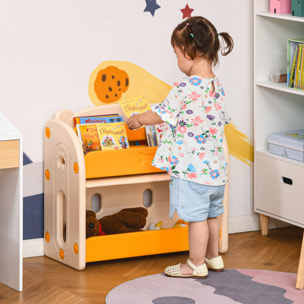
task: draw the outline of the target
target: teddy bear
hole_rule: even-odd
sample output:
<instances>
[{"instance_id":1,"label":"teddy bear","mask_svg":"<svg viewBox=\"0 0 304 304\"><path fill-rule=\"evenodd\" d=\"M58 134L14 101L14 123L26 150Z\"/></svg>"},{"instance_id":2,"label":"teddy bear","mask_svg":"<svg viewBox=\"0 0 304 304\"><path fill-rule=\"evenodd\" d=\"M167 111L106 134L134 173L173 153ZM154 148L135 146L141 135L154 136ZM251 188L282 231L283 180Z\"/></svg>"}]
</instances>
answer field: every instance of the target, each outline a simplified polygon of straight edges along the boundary
<instances>
[{"instance_id":1,"label":"teddy bear","mask_svg":"<svg viewBox=\"0 0 304 304\"><path fill-rule=\"evenodd\" d=\"M117 234L121 233L141 231L146 224L146 219L148 215L147 209L142 207L136 207L134 208L125 208L114 214L105 216L98 220L95 212L90 210L86 210L86 238L94 236L102 235Z\"/></svg>"}]
</instances>

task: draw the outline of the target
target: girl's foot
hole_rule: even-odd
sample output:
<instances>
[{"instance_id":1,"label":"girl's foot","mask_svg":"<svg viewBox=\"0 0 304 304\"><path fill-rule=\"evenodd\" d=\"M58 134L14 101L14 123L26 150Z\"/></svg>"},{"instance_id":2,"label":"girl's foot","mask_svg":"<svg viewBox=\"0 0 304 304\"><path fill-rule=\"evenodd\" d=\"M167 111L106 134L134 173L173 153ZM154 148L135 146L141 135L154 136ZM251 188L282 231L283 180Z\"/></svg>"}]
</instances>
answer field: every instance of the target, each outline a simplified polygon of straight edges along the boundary
<instances>
[{"instance_id":1,"label":"girl's foot","mask_svg":"<svg viewBox=\"0 0 304 304\"><path fill-rule=\"evenodd\" d=\"M206 278L208 274L208 269L206 265L206 263L204 263L198 266L195 265L188 259L186 264L178 264L173 266L169 266L164 270L165 275L172 277L187 278Z\"/></svg>"},{"instance_id":2,"label":"girl's foot","mask_svg":"<svg viewBox=\"0 0 304 304\"><path fill-rule=\"evenodd\" d=\"M223 271L224 269L224 264L223 260L221 256L216 256L218 257L210 258L212 259L205 258L206 263L208 268L209 269L213 271Z\"/></svg>"}]
</instances>

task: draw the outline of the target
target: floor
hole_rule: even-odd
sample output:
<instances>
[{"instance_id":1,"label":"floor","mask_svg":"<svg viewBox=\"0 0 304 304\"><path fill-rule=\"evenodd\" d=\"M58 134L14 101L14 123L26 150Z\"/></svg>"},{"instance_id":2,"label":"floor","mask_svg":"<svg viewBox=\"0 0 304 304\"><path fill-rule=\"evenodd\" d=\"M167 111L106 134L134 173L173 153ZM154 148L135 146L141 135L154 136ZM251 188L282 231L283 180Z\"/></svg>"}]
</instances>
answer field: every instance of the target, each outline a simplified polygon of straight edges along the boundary
<instances>
[{"instance_id":1,"label":"floor","mask_svg":"<svg viewBox=\"0 0 304 304\"><path fill-rule=\"evenodd\" d=\"M51 304L64 303L96 303L101 304L105 303L105 298L109 291L121 283L143 276L159 273L167 266L185 261L187 257L187 252L176 253L118 260L86 264L86 270L78 271L45 257L37 257L24 259L24 291L20 293L0 283L0 303L26 303L30 304L43 303ZM285 272L297 273L303 230L296 227L288 227L270 230L268 236L261 236L260 231L234 234L229 235L229 251L222 255L225 263L225 268L238 268L261 269Z\"/></svg>"}]
</instances>

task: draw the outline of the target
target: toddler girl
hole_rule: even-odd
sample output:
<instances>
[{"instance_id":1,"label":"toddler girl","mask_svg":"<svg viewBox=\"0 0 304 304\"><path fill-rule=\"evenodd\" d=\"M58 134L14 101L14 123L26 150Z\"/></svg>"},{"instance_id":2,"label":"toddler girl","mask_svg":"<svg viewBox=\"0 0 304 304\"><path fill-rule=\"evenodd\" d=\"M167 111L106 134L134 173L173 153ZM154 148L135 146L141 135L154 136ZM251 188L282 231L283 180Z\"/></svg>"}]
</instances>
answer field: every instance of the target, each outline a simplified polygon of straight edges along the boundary
<instances>
[{"instance_id":1,"label":"toddler girl","mask_svg":"<svg viewBox=\"0 0 304 304\"><path fill-rule=\"evenodd\" d=\"M176 83L163 102L155 107L152 111L132 116L127 122L129 129L135 129L145 125L153 125L165 122L169 127L164 132L152 165L161 169L165 169L171 175L170 190L170 219L176 210L181 219L189 223L189 258L186 263L167 267L164 271L166 275L173 277L205 278L208 274L208 268L215 271L221 271L225 268L222 258L218 253L219 231L218 216L224 212L223 203L224 191L227 180L227 164L223 148L224 126L231 121L225 109L225 95L222 85L214 73L212 67L218 63L218 53L220 49L220 36L225 42L221 52L224 56L230 53L233 47L233 40L229 34L225 32L219 33L210 21L202 17L191 17L177 26L174 30L171 37L171 43L177 57L178 67L186 76Z\"/></svg>"}]
</instances>

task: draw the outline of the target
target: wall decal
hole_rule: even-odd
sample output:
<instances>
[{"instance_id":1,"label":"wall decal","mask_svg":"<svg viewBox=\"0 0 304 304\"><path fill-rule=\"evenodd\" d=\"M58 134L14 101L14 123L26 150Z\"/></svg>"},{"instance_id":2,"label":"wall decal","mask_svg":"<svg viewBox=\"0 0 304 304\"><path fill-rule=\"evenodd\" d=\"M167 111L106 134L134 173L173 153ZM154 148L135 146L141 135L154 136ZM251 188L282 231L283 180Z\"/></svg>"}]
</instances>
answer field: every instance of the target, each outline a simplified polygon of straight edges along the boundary
<instances>
[{"instance_id":1,"label":"wall decal","mask_svg":"<svg viewBox=\"0 0 304 304\"><path fill-rule=\"evenodd\" d=\"M160 8L160 7L156 2L156 0L145 0L146 2L146 9L145 7L144 12L150 12L153 17L154 15L156 10Z\"/></svg>"},{"instance_id":2,"label":"wall decal","mask_svg":"<svg viewBox=\"0 0 304 304\"><path fill-rule=\"evenodd\" d=\"M254 154L253 145L248 137L237 129L237 127L231 123L225 126L225 134L229 150L229 154L248 165L251 166L254 161Z\"/></svg>"},{"instance_id":3,"label":"wall decal","mask_svg":"<svg viewBox=\"0 0 304 304\"><path fill-rule=\"evenodd\" d=\"M104 69L100 69L97 74L96 78L94 82L94 90L98 99L105 103L111 103L120 99L122 94L128 90L129 84L129 77L127 73L123 70L121 70L114 66L109 66Z\"/></svg>"},{"instance_id":4,"label":"wall decal","mask_svg":"<svg viewBox=\"0 0 304 304\"><path fill-rule=\"evenodd\" d=\"M190 18L192 13L192 12L195 10L191 8L187 5L189 4L186 4L185 8L180 10L183 14L183 18L182 16L183 19L188 18Z\"/></svg>"},{"instance_id":5,"label":"wall decal","mask_svg":"<svg viewBox=\"0 0 304 304\"><path fill-rule=\"evenodd\" d=\"M162 81L142 68L132 63L125 61L105 61L100 64L92 73L89 80L89 96L94 105L98 106L109 103L116 102L121 99L128 99L137 96L143 96L151 103L161 102L167 95L171 88L171 86ZM121 80L118 87L117 80Z\"/></svg>"}]
</instances>

